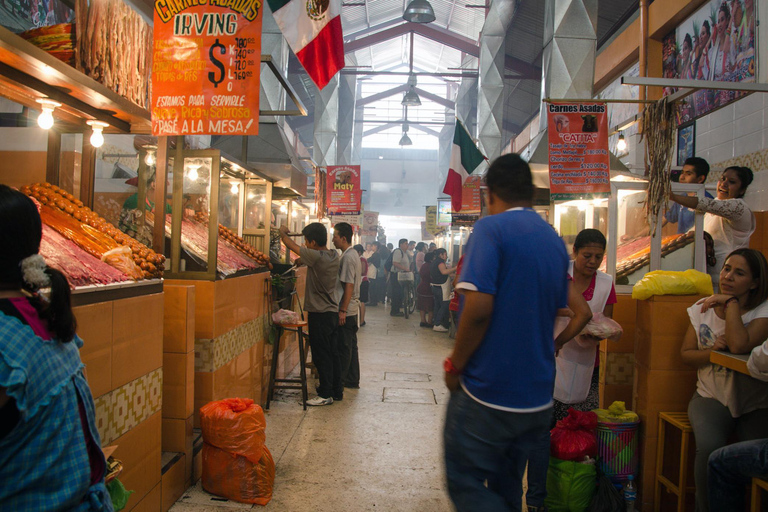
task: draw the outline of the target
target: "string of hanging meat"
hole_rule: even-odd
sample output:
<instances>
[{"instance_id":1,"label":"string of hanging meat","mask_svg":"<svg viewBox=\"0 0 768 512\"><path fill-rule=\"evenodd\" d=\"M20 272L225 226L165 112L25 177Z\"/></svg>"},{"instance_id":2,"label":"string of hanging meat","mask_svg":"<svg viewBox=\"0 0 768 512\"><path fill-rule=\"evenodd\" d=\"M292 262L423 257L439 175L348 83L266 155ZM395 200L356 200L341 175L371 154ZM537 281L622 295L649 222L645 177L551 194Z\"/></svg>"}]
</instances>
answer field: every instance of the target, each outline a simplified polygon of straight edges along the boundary
<instances>
[{"instance_id":1,"label":"string of hanging meat","mask_svg":"<svg viewBox=\"0 0 768 512\"><path fill-rule=\"evenodd\" d=\"M642 117L643 129L642 136L645 140L645 152L646 174L649 184L645 207L651 227L651 233L655 233L659 214L663 206L665 207L671 191L670 180L670 171L674 149L674 137L676 126L673 106L666 97L655 103L649 104L645 109Z\"/></svg>"}]
</instances>

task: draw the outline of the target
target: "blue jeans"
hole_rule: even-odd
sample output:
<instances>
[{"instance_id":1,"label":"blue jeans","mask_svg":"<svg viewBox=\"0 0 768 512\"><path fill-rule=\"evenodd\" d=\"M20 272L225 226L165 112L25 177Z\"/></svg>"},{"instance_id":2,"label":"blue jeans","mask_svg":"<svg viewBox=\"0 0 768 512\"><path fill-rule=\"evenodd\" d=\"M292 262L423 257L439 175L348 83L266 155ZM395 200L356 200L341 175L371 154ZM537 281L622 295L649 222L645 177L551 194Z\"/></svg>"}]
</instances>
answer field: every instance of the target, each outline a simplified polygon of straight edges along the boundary
<instances>
[{"instance_id":1,"label":"blue jeans","mask_svg":"<svg viewBox=\"0 0 768 512\"><path fill-rule=\"evenodd\" d=\"M750 484L752 477L766 477L768 473L768 438L732 444L716 450L709 456L708 471L708 490L710 510L721 512L743 512L745 508L745 487Z\"/></svg>"},{"instance_id":2,"label":"blue jeans","mask_svg":"<svg viewBox=\"0 0 768 512\"><path fill-rule=\"evenodd\" d=\"M450 301L443 300L442 289L440 286L431 285L434 301L433 325L437 326L439 325L448 328L449 324L448 314Z\"/></svg>"},{"instance_id":3,"label":"blue jeans","mask_svg":"<svg viewBox=\"0 0 768 512\"><path fill-rule=\"evenodd\" d=\"M484 512L507 511L522 511L522 480L531 445L541 438L541 431L548 431L552 409L531 413L515 413L493 409L478 403L462 390L452 393L448 406L444 431L444 441L446 472L450 497L459 512L480 510Z\"/></svg>"}]
</instances>

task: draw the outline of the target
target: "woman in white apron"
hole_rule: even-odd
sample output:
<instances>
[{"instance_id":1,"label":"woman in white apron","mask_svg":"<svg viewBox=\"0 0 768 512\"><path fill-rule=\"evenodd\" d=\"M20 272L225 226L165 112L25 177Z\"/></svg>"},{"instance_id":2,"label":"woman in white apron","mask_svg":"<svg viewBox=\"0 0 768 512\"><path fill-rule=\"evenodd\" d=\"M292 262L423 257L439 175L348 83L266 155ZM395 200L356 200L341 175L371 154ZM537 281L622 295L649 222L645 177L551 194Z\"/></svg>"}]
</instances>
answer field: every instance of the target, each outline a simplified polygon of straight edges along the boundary
<instances>
[{"instance_id":1,"label":"woman in white apron","mask_svg":"<svg viewBox=\"0 0 768 512\"><path fill-rule=\"evenodd\" d=\"M748 248L751 235L755 230L756 224L755 217L743 197L753 178L752 170L746 167L733 166L726 168L718 182L716 199L704 198L700 200L696 197L691 197L686 195L670 194L670 199L682 205L696 210L701 213L705 213L704 228L713 238L716 261L715 266L708 266L707 272L711 275L714 286L719 283L720 271L727 255L737 249Z\"/></svg>"},{"instance_id":2,"label":"woman in white apron","mask_svg":"<svg viewBox=\"0 0 768 512\"><path fill-rule=\"evenodd\" d=\"M569 408L587 412L598 407L599 397L599 370L596 365L597 349L600 340L589 335L580 335L565 344L557 354L554 399L553 423L565 417ZM612 277L598 269L604 258L606 247L606 238L600 231L593 229L584 229L577 235L573 249L573 260L570 265L569 272L575 289L583 295L593 313L601 313L612 318L613 306L617 301Z\"/></svg>"}]
</instances>

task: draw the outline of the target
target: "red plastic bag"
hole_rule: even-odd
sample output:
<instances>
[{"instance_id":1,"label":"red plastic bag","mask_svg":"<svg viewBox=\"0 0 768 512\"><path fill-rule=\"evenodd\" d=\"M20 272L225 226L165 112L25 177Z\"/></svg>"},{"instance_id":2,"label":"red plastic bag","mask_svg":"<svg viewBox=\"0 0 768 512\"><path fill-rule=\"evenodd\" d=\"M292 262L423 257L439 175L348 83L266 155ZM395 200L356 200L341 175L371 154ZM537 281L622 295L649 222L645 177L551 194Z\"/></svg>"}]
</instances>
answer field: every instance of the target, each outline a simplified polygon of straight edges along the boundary
<instances>
[{"instance_id":1,"label":"red plastic bag","mask_svg":"<svg viewBox=\"0 0 768 512\"><path fill-rule=\"evenodd\" d=\"M250 399L230 398L219 401L210 402L200 409L202 434L204 442L230 453L243 456L253 463L258 463L262 457L265 440L265 430L266 422L262 408Z\"/></svg>"},{"instance_id":2,"label":"red plastic bag","mask_svg":"<svg viewBox=\"0 0 768 512\"><path fill-rule=\"evenodd\" d=\"M202 486L205 491L238 502L265 505L271 500L273 490L275 474L275 464L270 452L264 445L261 459L255 464L244 457L232 454L208 444L204 442L202 453Z\"/></svg>"},{"instance_id":3,"label":"red plastic bag","mask_svg":"<svg viewBox=\"0 0 768 512\"><path fill-rule=\"evenodd\" d=\"M588 456L593 458L597 456L597 443L596 439L597 415L592 412L581 412L569 407L569 413L567 417L559 421L551 432L551 455L556 458L569 461L580 461Z\"/></svg>"}]
</instances>

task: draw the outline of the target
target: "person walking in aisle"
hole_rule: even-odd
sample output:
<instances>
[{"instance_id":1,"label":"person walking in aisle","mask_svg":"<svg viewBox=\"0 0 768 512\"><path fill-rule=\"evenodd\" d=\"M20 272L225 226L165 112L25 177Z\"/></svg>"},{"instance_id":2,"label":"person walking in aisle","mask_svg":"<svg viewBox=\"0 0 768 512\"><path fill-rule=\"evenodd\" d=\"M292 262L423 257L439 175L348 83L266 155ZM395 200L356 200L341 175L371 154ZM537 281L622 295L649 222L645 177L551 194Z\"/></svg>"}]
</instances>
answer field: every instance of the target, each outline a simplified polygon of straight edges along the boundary
<instances>
[{"instance_id":1,"label":"person walking in aisle","mask_svg":"<svg viewBox=\"0 0 768 512\"><path fill-rule=\"evenodd\" d=\"M370 282L370 293L368 305L372 307L378 306L378 302L383 302L383 296L381 290L384 279L383 261L379 252L379 242L373 242L372 247L373 251L368 260L369 269L368 274Z\"/></svg>"},{"instance_id":2,"label":"person walking in aisle","mask_svg":"<svg viewBox=\"0 0 768 512\"><path fill-rule=\"evenodd\" d=\"M448 332L449 322L449 310L451 282L449 276L455 274L456 268L448 268L446 265L448 255L445 249L441 248L434 251L434 259L430 267L431 284L434 300L433 332Z\"/></svg>"},{"instance_id":3,"label":"person walking in aisle","mask_svg":"<svg viewBox=\"0 0 768 512\"><path fill-rule=\"evenodd\" d=\"M308 333L313 362L317 370L319 379L318 396L307 401L307 405L314 406L332 405L334 398L343 398L343 386L341 378L341 362L336 331L339 323L339 297L337 289L340 261L338 252L327 248L328 235L324 224L315 222L307 225L302 231L306 245L300 246L289 237L289 227L284 225L279 228L281 240L288 249L299 255L298 263L308 266L305 292L304 309L308 315Z\"/></svg>"},{"instance_id":4,"label":"person walking in aisle","mask_svg":"<svg viewBox=\"0 0 768 512\"><path fill-rule=\"evenodd\" d=\"M404 238L399 240L399 247L392 252L392 266L390 274L390 285L392 292L392 302L390 316L403 316L404 313L400 311L403 299L403 293L402 286L397 279L400 272L410 272L411 264L411 260L408 254L408 240Z\"/></svg>"},{"instance_id":5,"label":"person walking in aisle","mask_svg":"<svg viewBox=\"0 0 768 512\"><path fill-rule=\"evenodd\" d=\"M48 266L39 252L42 235L42 224L36 205L26 195L0 184L0 296L0 483L0 509L12 511L113 511L112 502L104 483L106 465L96 424L94 400L84 374L79 352L84 343L76 334L76 320L72 311L69 282L62 273Z\"/></svg>"},{"instance_id":6,"label":"person walking in aisle","mask_svg":"<svg viewBox=\"0 0 768 512\"><path fill-rule=\"evenodd\" d=\"M361 270L361 278L359 302L360 314L360 318L359 327L363 327L366 323L365 320L366 304L369 299L369 293L370 283L368 274L369 270L369 266L367 260L364 256L364 247L360 244L353 246L360 258Z\"/></svg>"},{"instance_id":7,"label":"person walking in aisle","mask_svg":"<svg viewBox=\"0 0 768 512\"><path fill-rule=\"evenodd\" d=\"M355 388L359 387L359 366L357 340L359 297L361 281L361 269L360 258L357 252L351 244L353 233L351 225L341 221L334 226L333 245L342 252L339 270L339 279L337 283L337 295L341 297L338 314L338 342L341 365L341 379L344 387ZM335 401L342 398L342 394L334 397Z\"/></svg>"},{"instance_id":8,"label":"person walking in aisle","mask_svg":"<svg viewBox=\"0 0 768 512\"><path fill-rule=\"evenodd\" d=\"M510 154L498 158L492 163L485 177L489 193L490 216L479 220L469 241L458 289L466 296L453 352L444 362L445 382L451 392L444 429L445 460L449 494L458 512L482 510L521 510L522 480L529 447L548 429L552 411L552 392L555 374L554 325L558 309L566 307L568 295L568 257L564 244L552 228L532 209L534 189L529 165L518 155Z\"/></svg>"}]
</instances>

